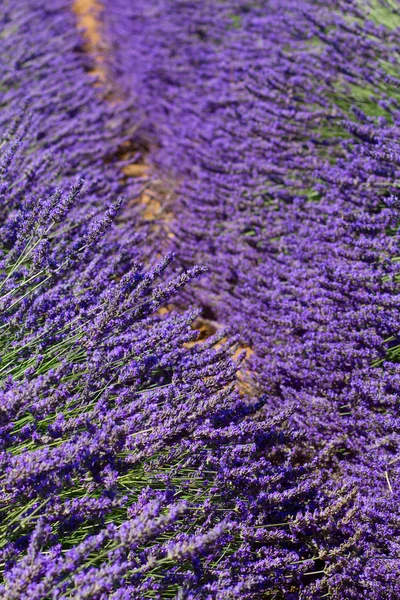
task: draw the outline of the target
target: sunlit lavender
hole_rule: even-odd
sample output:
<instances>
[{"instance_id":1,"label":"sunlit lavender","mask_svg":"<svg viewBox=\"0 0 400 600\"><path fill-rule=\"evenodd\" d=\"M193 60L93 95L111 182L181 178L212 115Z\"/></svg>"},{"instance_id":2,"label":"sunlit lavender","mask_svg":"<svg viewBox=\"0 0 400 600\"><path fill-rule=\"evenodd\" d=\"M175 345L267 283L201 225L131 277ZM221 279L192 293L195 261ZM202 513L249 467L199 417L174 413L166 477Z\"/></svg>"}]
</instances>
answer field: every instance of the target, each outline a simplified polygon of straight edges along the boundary
<instances>
[{"instance_id":1,"label":"sunlit lavender","mask_svg":"<svg viewBox=\"0 0 400 600\"><path fill-rule=\"evenodd\" d=\"M219 0L0 1L0 597L9 600L128 600L132 599L221 600L397 600L400 596L400 229L400 0Z\"/></svg>"}]
</instances>

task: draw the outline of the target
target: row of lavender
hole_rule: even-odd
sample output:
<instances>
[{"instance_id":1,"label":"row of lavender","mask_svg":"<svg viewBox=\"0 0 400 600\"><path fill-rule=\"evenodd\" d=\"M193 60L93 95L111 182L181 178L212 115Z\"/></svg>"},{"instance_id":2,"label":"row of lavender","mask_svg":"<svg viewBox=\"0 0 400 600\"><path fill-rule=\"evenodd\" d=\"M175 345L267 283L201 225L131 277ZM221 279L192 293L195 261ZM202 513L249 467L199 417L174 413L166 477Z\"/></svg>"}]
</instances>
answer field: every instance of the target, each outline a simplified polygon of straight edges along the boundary
<instances>
[{"instance_id":1,"label":"row of lavender","mask_svg":"<svg viewBox=\"0 0 400 600\"><path fill-rule=\"evenodd\" d=\"M289 409L269 418L256 418L268 398L244 402L235 390L235 340L221 345L222 333L199 346L191 344L196 336L191 327L197 312L170 313L158 310L203 271L198 267L173 275L170 255L159 262L146 258L159 253L146 242L146 229L136 209L119 198L133 199L144 182L129 183L121 176L120 147L131 144L136 127L127 104L107 104L104 90L95 84L68 0L51 2L15 0L2 2L0 21L0 266L0 596L6 600L173 598L318 598L332 590L336 598L342 597L342 587L356 572L355 593L364 577L366 593L376 593L367 572L382 564L376 554L393 552L387 544L377 546L374 532L365 533L353 519L358 505L349 489L338 499L323 490L319 467L326 458L320 453L307 462L301 452L301 435L288 424ZM368 562L361 555L367 548Z\"/></svg>"},{"instance_id":2,"label":"row of lavender","mask_svg":"<svg viewBox=\"0 0 400 600\"><path fill-rule=\"evenodd\" d=\"M394 580L400 566L398 465L399 449L399 371L398 208L400 96L398 31L400 4L388 0L311 2L225 0L219 3L167 0L127 2L105 2L104 22L113 56L109 73L137 104L143 135L153 147L150 158L159 170L176 181L174 248L185 267L201 262L211 268L196 290L196 297L212 320L229 325L254 352L248 363L252 387L267 395L267 403L257 418L261 421L282 408L296 407L291 423L307 434L306 443L298 442L299 452L309 460L315 451L322 451L317 467L324 497L330 491L340 499L344 494L341 484L356 491L358 506L352 520L357 561L352 561L352 552L332 543L327 556L340 556L342 572L334 573L321 561L320 585L327 580L331 598L398 598L399 591Z\"/></svg>"}]
</instances>

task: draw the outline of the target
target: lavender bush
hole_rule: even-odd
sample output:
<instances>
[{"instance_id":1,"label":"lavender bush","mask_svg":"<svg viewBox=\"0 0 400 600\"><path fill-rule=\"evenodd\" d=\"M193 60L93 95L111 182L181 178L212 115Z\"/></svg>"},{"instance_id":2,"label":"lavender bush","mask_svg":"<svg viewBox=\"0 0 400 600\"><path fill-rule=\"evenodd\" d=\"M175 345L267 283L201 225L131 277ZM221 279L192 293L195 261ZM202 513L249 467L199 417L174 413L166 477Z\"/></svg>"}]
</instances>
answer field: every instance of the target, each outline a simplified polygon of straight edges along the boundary
<instances>
[{"instance_id":1,"label":"lavender bush","mask_svg":"<svg viewBox=\"0 0 400 600\"><path fill-rule=\"evenodd\" d=\"M5 2L1 16L0 161L0 396L0 552L1 594L4 599L207 598L317 598L328 592L343 573L364 573L363 543L374 553L373 535L368 540L353 519L359 507L352 490L338 482L342 494L323 489L319 466L327 460L326 452L303 456L301 435L287 422L294 407L286 403L277 415L266 416L267 396L243 400L234 387L237 365L232 359L237 339L223 343L224 331L202 344L192 345L197 335L191 327L198 311L160 311L192 280L204 274L201 267L171 273L171 254L159 259L137 211L121 194L131 199L140 192L142 181L128 182L121 176L118 147L132 143L134 128L128 103L107 105L104 89L94 86L68 1L47 2Z\"/></svg>"},{"instance_id":2,"label":"lavender bush","mask_svg":"<svg viewBox=\"0 0 400 600\"><path fill-rule=\"evenodd\" d=\"M157 170L177 180L173 245L185 267L200 262L212 267L195 294L213 321L228 324L254 352L248 363L252 387L269 395L259 420L295 402L298 408L291 419L296 428L307 432L306 445L299 441L298 451L308 459L317 448L325 452L318 469L324 494L343 481L355 490L359 504L352 523L359 538L357 562L331 538L330 554L340 556L341 569L334 573L327 566L315 585L293 597L325 596L337 598L397 598L396 574L399 566L398 535L398 353L399 333L398 288L398 136L399 116L398 43L399 5L395 2L234 2L147 1L135 2L105 2L104 23L114 55L109 71L123 91L134 97L143 123L141 134L154 146L150 156Z\"/></svg>"}]
</instances>

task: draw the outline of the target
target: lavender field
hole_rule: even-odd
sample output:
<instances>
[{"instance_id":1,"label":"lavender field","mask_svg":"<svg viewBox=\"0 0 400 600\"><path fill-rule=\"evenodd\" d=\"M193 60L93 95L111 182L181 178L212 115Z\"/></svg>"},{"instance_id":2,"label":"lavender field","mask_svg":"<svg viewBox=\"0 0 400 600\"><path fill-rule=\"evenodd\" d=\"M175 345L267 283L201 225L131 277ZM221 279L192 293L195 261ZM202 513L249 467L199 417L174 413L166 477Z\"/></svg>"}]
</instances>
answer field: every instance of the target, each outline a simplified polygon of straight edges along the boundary
<instances>
[{"instance_id":1,"label":"lavender field","mask_svg":"<svg viewBox=\"0 0 400 600\"><path fill-rule=\"evenodd\" d=\"M0 600L146 600L400 600L400 0L0 0Z\"/></svg>"}]
</instances>

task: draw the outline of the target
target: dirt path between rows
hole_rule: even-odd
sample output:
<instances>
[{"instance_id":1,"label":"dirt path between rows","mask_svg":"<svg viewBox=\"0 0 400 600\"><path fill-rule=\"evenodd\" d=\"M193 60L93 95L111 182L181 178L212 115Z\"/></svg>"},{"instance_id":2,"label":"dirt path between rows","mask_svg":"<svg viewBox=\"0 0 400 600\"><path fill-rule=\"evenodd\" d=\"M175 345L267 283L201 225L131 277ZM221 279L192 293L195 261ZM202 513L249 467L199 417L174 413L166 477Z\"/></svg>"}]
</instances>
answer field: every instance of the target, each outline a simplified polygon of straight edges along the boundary
<instances>
[{"instance_id":1,"label":"dirt path between rows","mask_svg":"<svg viewBox=\"0 0 400 600\"><path fill-rule=\"evenodd\" d=\"M86 41L85 48L88 53L93 57L94 65L92 72L97 78L99 85L107 84L107 72L104 57L107 50L101 35L100 16L103 9L99 0L75 0L73 3L73 10L77 17L78 22L78 26L82 31ZM165 194L165 190L160 189L160 183L156 181L135 201L139 202L143 208L141 215L145 221L154 222L154 225L162 219L164 225L172 218L165 209L165 204L169 204L162 201L162 195ZM150 169L148 164L142 160L142 162L136 162L124 166L122 170L125 176L129 178L144 178L150 176ZM125 153L123 148L118 150L123 160L128 161L136 152L129 148L127 148ZM170 237L170 232L166 231L166 235Z\"/></svg>"},{"instance_id":2,"label":"dirt path between rows","mask_svg":"<svg viewBox=\"0 0 400 600\"><path fill-rule=\"evenodd\" d=\"M86 43L86 50L93 57L94 65L93 73L97 76L99 84L107 84L107 73L104 58L107 49L101 36L100 17L102 10L101 3L97 0L73 0L73 10L77 17L79 27L83 32ZM153 222L155 227L161 220L163 232L167 237L172 238L172 234L168 227L168 223L172 220L173 216L170 206L170 195L161 182L156 181L155 185L149 187L138 199L143 208L142 217L145 221ZM199 340L195 343L200 343L210 337L219 329L223 328L223 325L200 318L194 323L194 328L199 331ZM150 166L144 161L140 163L129 164L123 168L124 175L131 178L150 176ZM242 392L251 393L248 382L247 369L241 369L238 373L238 380L239 388ZM232 358L236 361L244 351L247 359L253 354L253 350L249 347L240 344ZM129 149L124 157L124 161L129 158Z\"/></svg>"}]
</instances>

